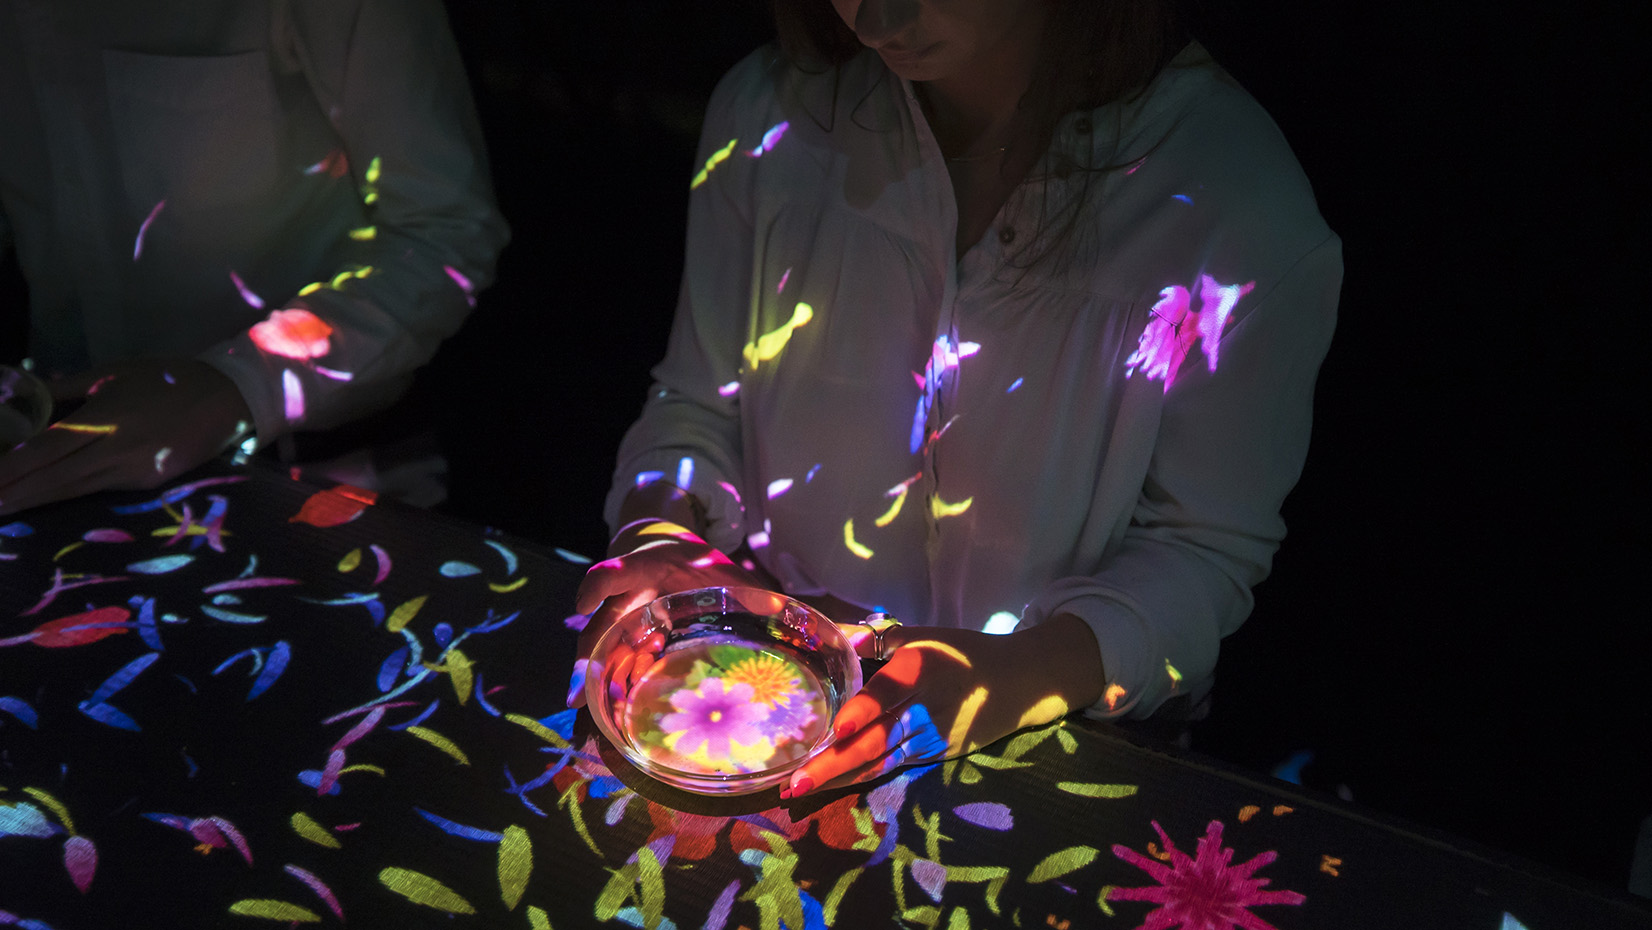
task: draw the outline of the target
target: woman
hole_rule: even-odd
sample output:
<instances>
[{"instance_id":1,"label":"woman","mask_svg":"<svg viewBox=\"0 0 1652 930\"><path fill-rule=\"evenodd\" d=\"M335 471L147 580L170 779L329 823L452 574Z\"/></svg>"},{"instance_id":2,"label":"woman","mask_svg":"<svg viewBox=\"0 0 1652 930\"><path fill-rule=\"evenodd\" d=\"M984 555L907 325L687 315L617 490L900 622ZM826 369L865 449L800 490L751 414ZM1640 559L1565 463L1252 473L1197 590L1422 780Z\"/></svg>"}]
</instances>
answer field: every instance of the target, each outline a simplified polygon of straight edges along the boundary
<instances>
[{"instance_id":1,"label":"woman","mask_svg":"<svg viewBox=\"0 0 1652 930\"><path fill-rule=\"evenodd\" d=\"M958 754L1078 708L1100 717L1186 716L1209 692L1220 639L1242 623L1284 530L1278 511L1305 458L1314 379L1333 330L1341 244L1320 219L1306 180L1266 113L1181 34L1169 0L831 0L776 0L783 49L758 51L725 76L709 107L691 207L685 279L670 345L651 398L622 445L607 514L617 533L608 560L587 576L577 609L593 613L585 645L616 616L659 593L706 585L763 583L724 555L743 545L772 582L845 618L880 608L910 624L866 640L890 661L835 718L836 744L796 773L785 795L870 778L899 765Z\"/></svg>"}]
</instances>

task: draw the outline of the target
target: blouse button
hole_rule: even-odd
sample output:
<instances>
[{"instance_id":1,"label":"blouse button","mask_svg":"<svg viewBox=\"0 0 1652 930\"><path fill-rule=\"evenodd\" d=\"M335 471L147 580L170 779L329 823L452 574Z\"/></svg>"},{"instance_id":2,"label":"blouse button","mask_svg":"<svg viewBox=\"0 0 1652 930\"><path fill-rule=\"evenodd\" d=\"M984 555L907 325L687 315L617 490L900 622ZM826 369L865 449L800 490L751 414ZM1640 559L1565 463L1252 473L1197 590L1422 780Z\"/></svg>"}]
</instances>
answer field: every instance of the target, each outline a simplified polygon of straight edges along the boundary
<instances>
[{"instance_id":1,"label":"blouse button","mask_svg":"<svg viewBox=\"0 0 1652 930\"><path fill-rule=\"evenodd\" d=\"M1016 233L1013 227L1006 225L1000 229L998 236L999 240L1002 244L1008 245L1014 241Z\"/></svg>"}]
</instances>

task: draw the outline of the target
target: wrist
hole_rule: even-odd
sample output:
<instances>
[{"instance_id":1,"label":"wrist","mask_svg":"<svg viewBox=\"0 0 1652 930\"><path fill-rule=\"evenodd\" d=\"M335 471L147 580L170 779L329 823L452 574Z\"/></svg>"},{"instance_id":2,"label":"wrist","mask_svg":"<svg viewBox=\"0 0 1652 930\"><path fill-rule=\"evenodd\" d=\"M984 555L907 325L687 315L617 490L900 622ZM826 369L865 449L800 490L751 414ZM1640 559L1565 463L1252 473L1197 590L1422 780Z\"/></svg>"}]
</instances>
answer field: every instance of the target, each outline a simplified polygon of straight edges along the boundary
<instances>
[{"instance_id":1,"label":"wrist","mask_svg":"<svg viewBox=\"0 0 1652 930\"><path fill-rule=\"evenodd\" d=\"M1025 628L1009 634L1016 646L1039 671L1040 679L1049 682L1051 692L1061 697L1071 710L1080 710L1093 704L1101 698L1106 686L1106 675L1099 644L1088 623L1076 615L1061 613L1038 625Z\"/></svg>"},{"instance_id":2,"label":"wrist","mask_svg":"<svg viewBox=\"0 0 1652 930\"><path fill-rule=\"evenodd\" d=\"M643 517L623 525L610 541L606 555L611 558L633 552L650 543L665 540L675 540L705 544L703 539L691 529L662 517Z\"/></svg>"},{"instance_id":3,"label":"wrist","mask_svg":"<svg viewBox=\"0 0 1652 930\"><path fill-rule=\"evenodd\" d=\"M617 521L621 527L615 538L623 534L626 528L640 520L659 519L679 525L697 536L703 536L709 524L706 506L698 497L668 482L661 480L630 489L620 507Z\"/></svg>"}]
</instances>

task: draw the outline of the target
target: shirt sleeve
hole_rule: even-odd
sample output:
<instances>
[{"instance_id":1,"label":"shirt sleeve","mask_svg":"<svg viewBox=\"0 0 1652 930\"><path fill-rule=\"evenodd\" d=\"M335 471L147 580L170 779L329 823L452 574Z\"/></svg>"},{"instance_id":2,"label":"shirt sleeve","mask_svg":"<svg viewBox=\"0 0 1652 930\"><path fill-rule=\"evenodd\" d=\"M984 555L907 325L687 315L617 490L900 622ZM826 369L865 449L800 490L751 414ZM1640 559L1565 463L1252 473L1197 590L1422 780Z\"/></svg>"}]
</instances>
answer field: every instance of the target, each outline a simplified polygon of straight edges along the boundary
<instances>
[{"instance_id":1,"label":"shirt sleeve","mask_svg":"<svg viewBox=\"0 0 1652 930\"><path fill-rule=\"evenodd\" d=\"M393 402L409 382L412 372L432 357L441 341L459 329L479 291L492 282L495 260L509 237L507 225L494 203L485 149L463 67L441 3L431 0L363 0L349 13L312 13L315 21L337 22L318 37L299 34L298 55L339 136L369 224L352 231L338 252L352 259L309 286L259 324L198 356L232 378L251 407L260 444L297 427L328 429Z\"/></svg>"},{"instance_id":2,"label":"shirt sleeve","mask_svg":"<svg viewBox=\"0 0 1652 930\"><path fill-rule=\"evenodd\" d=\"M653 480L667 480L696 496L707 507L707 541L725 552L734 550L746 536L740 492L742 461L738 383L750 309L754 247L752 202L756 168L752 160L731 156L741 143L736 113L749 113L761 103L750 99L762 84L755 56L725 77L711 99L703 126L690 197L684 274L666 356L653 370L655 382L641 414L622 440L604 513L611 530L617 530L619 509L629 489Z\"/></svg>"},{"instance_id":3,"label":"shirt sleeve","mask_svg":"<svg viewBox=\"0 0 1652 930\"><path fill-rule=\"evenodd\" d=\"M1332 334L1341 279L1340 241L1331 236L1301 259L1256 306L1220 338L1220 368L1209 373L1192 352L1164 397L1155 446L1144 485L1120 547L1094 575L1059 578L1030 602L1022 623L1035 624L1066 612L1089 624L1100 647L1106 678L1105 696L1086 712L1100 718L1146 718L1173 697L1202 698L1212 681L1220 640L1238 629L1252 608L1251 587L1265 578L1285 529L1279 507L1299 477L1308 447L1314 384Z\"/></svg>"}]
</instances>

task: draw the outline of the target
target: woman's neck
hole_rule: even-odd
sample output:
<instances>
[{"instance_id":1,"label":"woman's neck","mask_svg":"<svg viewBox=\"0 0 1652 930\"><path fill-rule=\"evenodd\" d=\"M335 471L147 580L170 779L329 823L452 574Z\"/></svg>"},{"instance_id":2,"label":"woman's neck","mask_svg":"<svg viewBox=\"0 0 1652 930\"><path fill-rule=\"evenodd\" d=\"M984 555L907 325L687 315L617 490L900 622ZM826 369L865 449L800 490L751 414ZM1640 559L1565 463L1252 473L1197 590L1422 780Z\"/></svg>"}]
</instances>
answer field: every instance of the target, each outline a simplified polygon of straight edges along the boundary
<instances>
[{"instance_id":1,"label":"woman's neck","mask_svg":"<svg viewBox=\"0 0 1652 930\"><path fill-rule=\"evenodd\" d=\"M944 153L951 157L972 156L984 150L989 152L1009 143L1019 103L1029 87L1041 40L1045 16L1026 16L1014 31L983 53L972 65L961 73L917 84L930 124Z\"/></svg>"}]
</instances>

